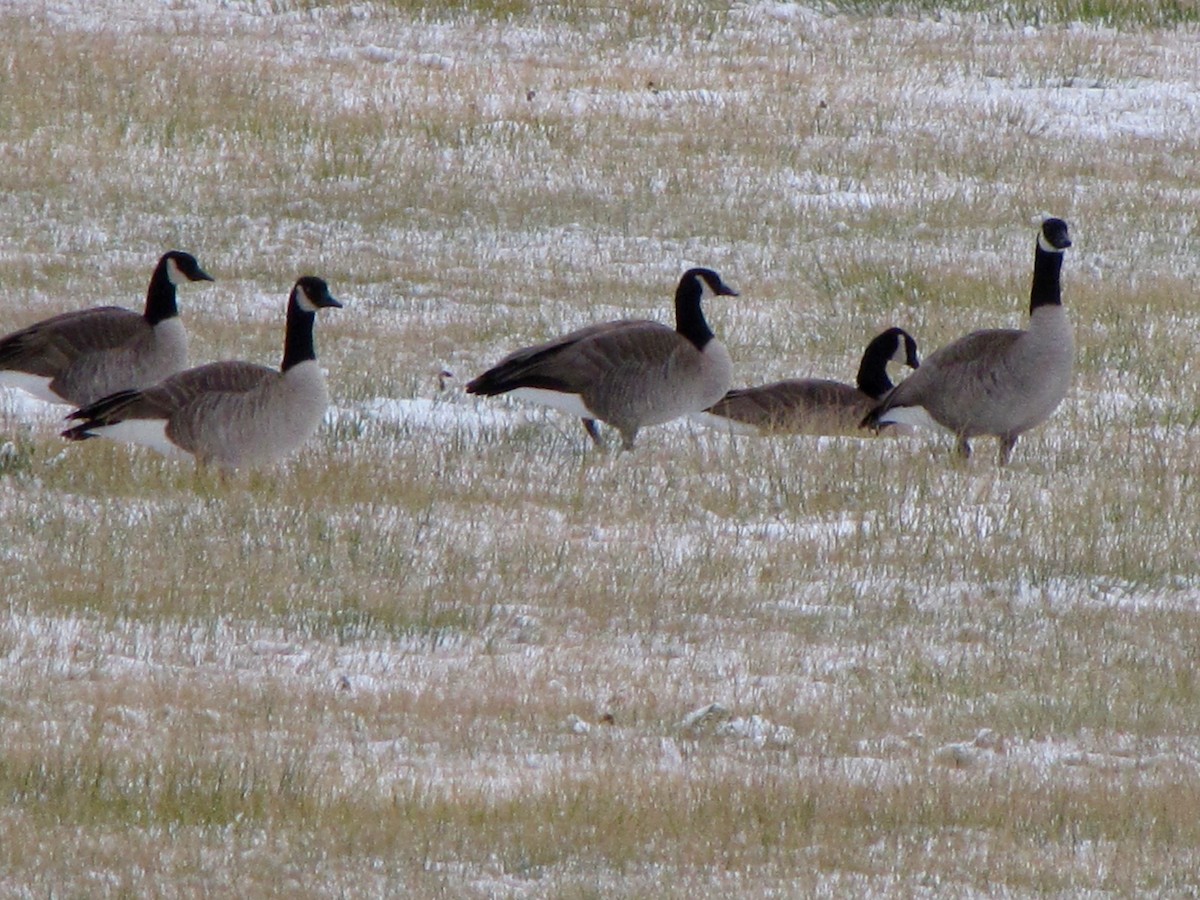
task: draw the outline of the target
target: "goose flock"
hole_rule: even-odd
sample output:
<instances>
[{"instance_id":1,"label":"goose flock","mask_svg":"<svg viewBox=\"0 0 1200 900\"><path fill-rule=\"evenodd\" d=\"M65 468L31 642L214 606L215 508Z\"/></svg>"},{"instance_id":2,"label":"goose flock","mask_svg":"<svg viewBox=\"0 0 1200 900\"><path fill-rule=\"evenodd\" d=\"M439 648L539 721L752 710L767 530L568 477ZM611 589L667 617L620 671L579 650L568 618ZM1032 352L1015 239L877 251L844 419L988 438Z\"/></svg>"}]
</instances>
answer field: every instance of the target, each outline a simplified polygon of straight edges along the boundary
<instances>
[{"instance_id":1,"label":"goose flock","mask_svg":"<svg viewBox=\"0 0 1200 900\"><path fill-rule=\"evenodd\" d=\"M1065 221L1046 215L1039 220L1027 328L975 330L919 360L915 338L901 328L890 328L869 341L854 385L823 379L797 379L732 390L733 361L704 318L704 300L739 295L712 269L694 267L682 274L675 293L675 328L647 320L618 320L585 327L550 341L514 351L466 385L467 393L484 396L506 395L549 406L578 417L595 444L602 445L598 421L617 430L625 450L632 450L639 429L685 417L707 426L735 434L873 435L929 428L952 434L958 455L969 457L973 437L996 436L1001 466L1008 463L1019 436L1049 418L1070 389L1074 355L1073 330L1062 306L1061 269L1065 250L1072 246ZM148 446L164 454L230 469L268 464L286 458L317 430L330 403L325 378L315 359L314 328L318 311L341 306L322 279L305 275L294 284L287 302L283 360L278 368L229 359L187 369L187 337L180 320L175 288L186 282L213 280L190 254L172 250L161 257L152 275L143 313L116 307L101 307L53 316L0 339L0 385L18 387L43 400L74 406L63 436L73 441L99 437ZM891 361L910 366L912 373L895 386L887 375Z\"/></svg>"}]
</instances>

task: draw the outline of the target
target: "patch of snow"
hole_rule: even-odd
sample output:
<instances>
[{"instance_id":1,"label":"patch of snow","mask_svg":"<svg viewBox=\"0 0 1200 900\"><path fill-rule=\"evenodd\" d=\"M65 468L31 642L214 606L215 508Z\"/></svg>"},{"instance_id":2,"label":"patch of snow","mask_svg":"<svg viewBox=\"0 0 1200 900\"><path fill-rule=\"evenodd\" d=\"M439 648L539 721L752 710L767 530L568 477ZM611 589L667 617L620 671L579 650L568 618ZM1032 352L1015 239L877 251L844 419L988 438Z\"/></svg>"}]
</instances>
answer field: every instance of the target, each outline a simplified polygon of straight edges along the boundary
<instances>
[{"instance_id":1,"label":"patch of snow","mask_svg":"<svg viewBox=\"0 0 1200 900\"><path fill-rule=\"evenodd\" d=\"M796 737L794 729L787 726L777 725L758 715L753 715L748 718L733 718L717 726L715 733L719 736L725 736L748 740L760 748L768 745L787 746L793 743Z\"/></svg>"},{"instance_id":2,"label":"patch of snow","mask_svg":"<svg viewBox=\"0 0 1200 900\"><path fill-rule=\"evenodd\" d=\"M684 717L679 724L680 730L691 731L713 728L719 723L729 718L731 714L729 710L719 703L712 703L694 710Z\"/></svg>"}]
</instances>

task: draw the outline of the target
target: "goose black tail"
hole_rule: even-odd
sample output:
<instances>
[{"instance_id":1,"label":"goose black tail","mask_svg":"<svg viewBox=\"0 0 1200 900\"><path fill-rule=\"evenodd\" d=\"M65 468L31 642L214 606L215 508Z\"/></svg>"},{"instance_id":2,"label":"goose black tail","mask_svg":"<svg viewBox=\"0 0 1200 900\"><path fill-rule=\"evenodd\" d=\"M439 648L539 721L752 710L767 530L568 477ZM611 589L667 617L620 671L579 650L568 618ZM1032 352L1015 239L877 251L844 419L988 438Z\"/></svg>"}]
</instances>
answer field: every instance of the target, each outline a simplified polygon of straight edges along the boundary
<instances>
[{"instance_id":1,"label":"goose black tail","mask_svg":"<svg viewBox=\"0 0 1200 900\"><path fill-rule=\"evenodd\" d=\"M67 429L61 432L61 436L70 441L81 441L97 437L90 429L98 426L100 424L90 420Z\"/></svg>"},{"instance_id":2,"label":"goose black tail","mask_svg":"<svg viewBox=\"0 0 1200 900\"><path fill-rule=\"evenodd\" d=\"M108 395L88 405L75 410L66 416L67 420L79 423L60 433L67 440L80 441L95 437L91 430L110 423L110 418L117 412L140 394L138 390L128 389Z\"/></svg>"}]
</instances>

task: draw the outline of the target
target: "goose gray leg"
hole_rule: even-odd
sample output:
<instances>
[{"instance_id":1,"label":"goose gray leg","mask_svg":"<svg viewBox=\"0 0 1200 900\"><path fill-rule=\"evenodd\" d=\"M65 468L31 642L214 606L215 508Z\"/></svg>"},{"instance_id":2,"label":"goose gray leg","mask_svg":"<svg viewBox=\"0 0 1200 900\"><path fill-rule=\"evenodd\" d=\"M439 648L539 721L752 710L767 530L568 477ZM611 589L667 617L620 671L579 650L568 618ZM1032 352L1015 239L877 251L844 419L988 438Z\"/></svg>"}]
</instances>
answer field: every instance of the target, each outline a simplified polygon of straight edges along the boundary
<instances>
[{"instance_id":1,"label":"goose gray leg","mask_svg":"<svg viewBox=\"0 0 1200 900\"><path fill-rule=\"evenodd\" d=\"M1005 466L1009 463L1012 452L1018 439L1017 435L1000 436L999 445L999 466Z\"/></svg>"},{"instance_id":2,"label":"goose gray leg","mask_svg":"<svg viewBox=\"0 0 1200 900\"><path fill-rule=\"evenodd\" d=\"M583 418L581 421L587 433L590 437L596 447L603 448L604 445L595 419L587 418Z\"/></svg>"},{"instance_id":3,"label":"goose gray leg","mask_svg":"<svg viewBox=\"0 0 1200 900\"><path fill-rule=\"evenodd\" d=\"M965 460L970 458L971 454L971 449L967 437L959 435L956 442L955 452L960 458Z\"/></svg>"}]
</instances>

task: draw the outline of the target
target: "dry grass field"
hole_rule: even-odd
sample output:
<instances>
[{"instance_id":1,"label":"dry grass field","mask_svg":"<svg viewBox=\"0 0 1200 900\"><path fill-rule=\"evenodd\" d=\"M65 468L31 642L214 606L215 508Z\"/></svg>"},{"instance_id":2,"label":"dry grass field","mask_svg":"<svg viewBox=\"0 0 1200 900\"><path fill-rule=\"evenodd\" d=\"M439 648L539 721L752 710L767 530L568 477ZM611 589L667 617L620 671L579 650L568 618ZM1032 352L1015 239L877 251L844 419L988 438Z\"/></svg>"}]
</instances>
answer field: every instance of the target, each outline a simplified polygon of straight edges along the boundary
<instances>
[{"instance_id":1,"label":"dry grass field","mask_svg":"<svg viewBox=\"0 0 1200 900\"><path fill-rule=\"evenodd\" d=\"M63 310L106 303L140 307L153 262L169 247L191 251L218 281L180 290L194 358L279 361L285 295L298 274L320 274L346 306L322 317L316 338L336 406L302 455L277 468L225 477L101 440L68 447L58 436L63 409L0 390L0 897L985 897L1200 896L1200 383L1195 348L1200 322L1200 33L1195 2L917 3L781 3L342 0L9 0L0 13L0 334ZM682 422L643 431L634 453L598 452L565 414L465 395L460 386L510 350L588 323L625 316L670 320L674 282L688 265L712 266L742 295L710 303L708 319L734 355L739 385L804 375L851 379L867 338L889 324L911 330L925 353L974 327L1018 327L1027 307L1037 212L1072 223L1063 287L1078 343L1076 384L1064 405L998 469L992 440L960 464L947 437L735 439Z\"/></svg>"}]
</instances>

